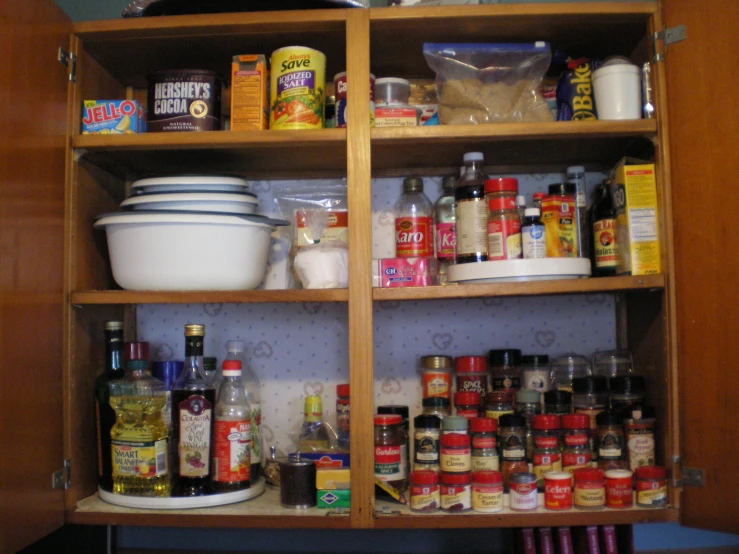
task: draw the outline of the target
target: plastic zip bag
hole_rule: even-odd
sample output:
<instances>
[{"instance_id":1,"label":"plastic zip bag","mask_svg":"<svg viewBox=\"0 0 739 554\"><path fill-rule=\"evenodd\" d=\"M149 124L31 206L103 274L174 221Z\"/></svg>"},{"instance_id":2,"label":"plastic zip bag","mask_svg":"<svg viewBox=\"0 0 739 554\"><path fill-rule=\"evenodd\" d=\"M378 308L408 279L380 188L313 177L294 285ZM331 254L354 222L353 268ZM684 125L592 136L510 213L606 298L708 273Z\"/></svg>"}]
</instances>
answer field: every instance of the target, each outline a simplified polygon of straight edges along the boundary
<instances>
[{"instance_id":1,"label":"plastic zip bag","mask_svg":"<svg viewBox=\"0 0 739 554\"><path fill-rule=\"evenodd\" d=\"M541 82L550 64L551 56L549 44L545 42L523 44L470 43L454 44L425 43L423 49L424 55L430 68L436 72L436 84L439 101L439 118L442 124L529 122L553 121L553 117L549 107L540 90Z\"/></svg>"}]
</instances>

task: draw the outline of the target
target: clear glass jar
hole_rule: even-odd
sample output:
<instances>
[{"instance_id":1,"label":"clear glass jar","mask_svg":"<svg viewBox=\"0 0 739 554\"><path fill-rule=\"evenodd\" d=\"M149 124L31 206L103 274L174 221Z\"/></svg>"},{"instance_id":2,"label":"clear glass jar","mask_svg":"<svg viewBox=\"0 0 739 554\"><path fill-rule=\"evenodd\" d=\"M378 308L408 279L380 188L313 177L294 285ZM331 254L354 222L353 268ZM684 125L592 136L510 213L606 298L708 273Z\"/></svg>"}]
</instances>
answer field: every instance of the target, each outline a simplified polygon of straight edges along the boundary
<instances>
[{"instance_id":1,"label":"clear glass jar","mask_svg":"<svg viewBox=\"0 0 739 554\"><path fill-rule=\"evenodd\" d=\"M417 470L410 473L410 510L413 512L426 513L430 513L438 511L440 506L440 495L439 476L437 472L430 470Z\"/></svg>"},{"instance_id":2,"label":"clear glass jar","mask_svg":"<svg viewBox=\"0 0 739 554\"><path fill-rule=\"evenodd\" d=\"M612 378L618 375L630 375L633 371L633 363L631 353L627 350L610 350L608 351L596 351L593 355L593 375L600 375L608 378Z\"/></svg>"},{"instance_id":3,"label":"clear glass jar","mask_svg":"<svg viewBox=\"0 0 739 554\"><path fill-rule=\"evenodd\" d=\"M451 378L453 361L452 357L446 356L422 356L419 361L419 370L421 375L423 394L423 398L440 397L450 399L452 387Z\"/></svg>"},{"instance_id":4,"label":"clear glass jar","mask_svg":"<svg viewBox=\"0 0 739 554\"><path fill-rule=\"evenodd\" d=\"M545 393L551 388L550 383L550 378L549 355L524 355L521 357L522 375L522 388L529 390L535 390L541 393Z\"/></svg>"},{"instance_id":5,"label":"clear glass jar","mask_svg":"<svg viewBox=\"0 0 739 554\"><path fill-rule=\"evenodd\" d=\"M517 414L504 414L499 419L499 441L501 468L503 475L504 484L507 488L511 474L522 472L528 472L528 464L526 460L526 421L524 417Z\"/></svg>"},{"instance_id":6,"label":"clear glass jar","mask_svg":"<svg viewBox=\"0 0 739 554\"><path fill-rule=\"evenodd\" d=\"M587 416L583 414L569 414L561 416L561 423L564 435L564 448L562 454L562 464L563 470L572 473L575 469L587 467L590 463L592 458L589 443L589 420Z\"/></svg>"},{"instance_id":7,"label":"clear glass jar","mask_svg":"<svg viewBox=\"0 0 739 554\"><path fill-rule=\"evenodd\" d=\"M488 360L492 381L492 387L493 391L499 391L513 394L521 388L521 351L517 349L495 349L488 352Z\"/></svg>"},{"instance_id":8,"label":"clear glass jar","mask_svg":"<svg viewBox=\"0 0 739 554\"><path fill-rule=\"evenodd\" d=\"M627 469L626 453L624 436L623 419L620 414L610 410L606 410L596 416L597 429L596 434L596 447L598 455L598 468L605 470L618 469Z\"/></svg>"},{"instance_id":9,"label":"clear glass jar","mask_svg":"<svg viewBox=\"0 0 739 554\"><path fill-rule=\"evenodd\" d=\"M473 472L477 471L490 470L499 471L499 458L497 448L497 437L498 421L492 418L479 417L470 420L470 426L469 430L471 437L471 469Z\"/></svg>"},{"instance_id":10,"label":"clear glass jar","mask_svg":"<svg viewBox=\"0 0 739 554\"><path fill-rule=\"evenodd\" d=\"M533 443L532 424L532 418L536 415L541 413L541 393L529 390L518 390L515 395L515 400L514 411L526 419L526 456L528 461L532 460L534 447Z\"/></svg>"},{"instance_id":11,"label":"clear glass jar","mask_svg":"<svg viewBox=\"0 0 739 554\"><path fill-rule=\"evenodd\" d=\"M610 396L612 410L622 413L635 406L639 406L644 404L646 398L644 377L636 375L626 375L622 376L616 376L611 379L611 387Z\"/></svg>"},{"instance_id":12,"label":"clear glass jar","mask_svg":"<svg viewBox=\"0 0 739 554\"><path fill-rule=\"evenodd\" d=\"M456 388L457 392L477 392L484 395L488 392L488 385L487 360L482 356L460 356L455 359Z\"/></svg>"},{"instance_id":13,"label":"clear glass jar","mask_svg":"<svg viewBox=\"0 0 739 554\"><path fill-rule=\"evenodd\" d=\"M485 197L488 209L487 227L488 261L517 259L522 257L520 228L521 222L516 201L518 182L516 178L496 178L485 180L484 185Z\"/></svg>"},{"instance_id":14,"label":"clear glass jar","mask_svg":"<svg viewBox=\"0 0 739 554\"><path fill-rule=\"evenodd\" d=\"M576 354L566 354L557 358L551 362L551 381L554 388L561 390L572 391L572 387L573 379L590 376L592 373L590 363L584 356Z\"/></svg>"},{"instance_id":15,"label":"clear glass jar","mask_svg":"<svg viewBox=\"0 0 739 554\"><path fill-rule=\"evenodd\" d=\"M572 413L572 395L570 391L556 390L551 390L544 393L544 413L548 414L561 415Z\"/></svg>"},{"instance_id":16,"label":"clear glass jar","mask_svg":"<svg viewBox=\"0 0 739 554\"><path fill-rule=\"evenodd\" d=\"M455 393L454 397L455 411L455 415L462 416L469 419L479 417L481 396L479 392L473 391L463 391Z\"/></svg>"},{"instance_id":17,"label":"clear glass jar","mask_svg":"<svg viewBox=\"0 0 739 554\"><path fill-rule=\"evenodd\" d=\"M403 424L402 416L397 414L379 414L374 416L374 452L375 478L385 482L389 486L401 493L408 488L407 457L404 464L402 451L407 442L407 436Z\"/></svg>"},{"instance_id":18,"label":"clear glass jar","mask_svg":"<svg viewBox=\"0 0 739 554\"><path fill-rule=\"evenodd\" d=\"M575 378L573 381L573 405L574 413L587 415L589 419L590 435L589 443L593 459L597 459L597 452L595 441L597 428L596 417L608 407L608 392L606 378L601 376L587 376L589 377Z\"/></svg>"},{"instance_id":19,"label":"clear glass jar","mask_svg":"<svg viewBox=\"0 0 739 554\"><path fill-rule=\"evenodd\" d=\"M556 415L545 415L535 415L532 420L534 448L532 462L533 460L533 472L537 478L537 485L540 490L544 490L545 480L545 475L552 472L562 472L562 464L559 441L560 437L560 417Z\"/></svg>"},{"instance_id":20,"label":"clear glass jar","mask_svg":"<svg viewBox=\"0 0 739 554\"><path fill-rule=\"evenodd\" d=\"M448 398L436 397L422 399L422 413L426 415L434 415L442 419L450 415L450 403Z\"/></svg>"},{"instance_id":21,"label":"clear glass jar","mask_svg":"<svg viewBox=\"0 0 739 554\"><path fill-rule=\"evenodd\" d=\"M414 417L414 446L413 467L414 471L429 470L439 471L440 449L440 434L441 420L438 416L425 414Z\"/></svg>"},{"instance_id":22,"label":"clear glass jar","mask_svg":"<svg viewBox=\"0 0 739 554\"><path fill-rule=\"evenodd\" d=\"M514 413L514 407L511 395L506 392L494 391L486 395L484 408L485 412L485 417L492 418L499 421L500 416Z\"/></svg>"}]
</instances>

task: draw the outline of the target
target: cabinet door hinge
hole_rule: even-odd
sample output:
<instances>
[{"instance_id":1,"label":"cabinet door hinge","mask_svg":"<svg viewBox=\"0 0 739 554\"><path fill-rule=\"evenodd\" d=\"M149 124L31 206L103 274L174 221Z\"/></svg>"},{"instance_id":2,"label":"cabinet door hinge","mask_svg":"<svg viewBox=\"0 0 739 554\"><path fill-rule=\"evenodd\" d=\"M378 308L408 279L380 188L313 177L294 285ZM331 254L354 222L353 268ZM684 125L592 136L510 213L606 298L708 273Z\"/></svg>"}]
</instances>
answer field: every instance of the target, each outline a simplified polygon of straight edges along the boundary
<instances>
[{"instance_id":1,"label":"cabinet door hinge","mask_svg":"<svg viewBox=\"0 0 739 554\"><path fill-rule=\"evenodd\" d=\"M704 487L704 473L702 469L690 468L683 467L681 457L679 456L673 456L672 460L673 464L673 477L671 480L671 484L673 488L682 488L686 486L697 487ZM674 477L676 470L680 476L679 478Z\"/></svg>"},{"instance_id":2,"label":"cabinet door hinge","mask_svg":"<svg viewBox=\"0 0 739 554\"><path fill-rule=\"evenodd\" d=\"M76 56L73 52L68 52L59 46L57 59L61 63L68 68L68 78L70 82L75 82L76 78Z\"/></svg>"},{"instance_id":3,"label":"cabinet door hinge","mask_svg":"<svg viewBox=\"0 0 739 554\"><path fill-rule=\"evenodd\" d=\"M655 63L664 61L667 47L672 44L681 41L686 40L687 36L686 31L686 25L679 25L669 28L665 28L661 31L655 32L653 35L653 60Z\"/></svg>"},{"instance_id":4,"label":"cabinet door hinge","mask_svg":"<svg viewBox=\"0 0 739 554\"><path fill-rule=\"evenodd\" d=\"M52 478L52 489L66 490L70 488L71 484L71 463L69 459L65 459L61 469L53 473Z\"/></svg>"}]
</instances>

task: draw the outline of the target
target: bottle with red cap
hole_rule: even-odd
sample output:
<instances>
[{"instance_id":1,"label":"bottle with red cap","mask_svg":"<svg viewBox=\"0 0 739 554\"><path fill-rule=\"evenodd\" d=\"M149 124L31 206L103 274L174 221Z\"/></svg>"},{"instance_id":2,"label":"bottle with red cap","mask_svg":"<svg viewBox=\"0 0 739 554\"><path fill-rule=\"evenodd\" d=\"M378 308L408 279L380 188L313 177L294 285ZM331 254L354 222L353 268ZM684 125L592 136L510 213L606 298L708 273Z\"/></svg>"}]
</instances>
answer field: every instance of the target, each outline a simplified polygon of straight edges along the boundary
<instances>
[{"instance_id":1,"label":"bottle with red cap","mask_svg":"<svg viewBox=\"0 0 739 554\"><path fill-rule=\"evenodd\" d=\"M590 427L589 416L582 414L567 414L560 417L564 435L564 447L562 455L562 466L563 470L573 473L575 469L587 467L592 459L589 444L589 435Z\"/></svg>"},{"instance_id":2,"label":"bottle with red cap","mask_svg":"<svg viewBox=\"0 0 739 554\"><path fill-rule=\"evenodd\" d=\"M469 419L478 417L480 409L481 397L480 393L476 391L461 391L454 394L455 414Z\"/></svg>"},{"instance_id":3,"label":"bottle with red cap","mask_svg":"<svg viewBox=\"0 0 739 554\"><path fill-rule=\"evenodd\" d=\"M521 220L519 216L516 200L518 188L518 181L514 178L497 178L485 180L484 185L485 196L488 208L487 232L488 246L488 261L517 259L522 257L521 240Z\"/></svg>"},{"instance_id":4,"label":"bottle with red cap","mask_svg":"<svg viewBox=\"0 0 739 554\"><path fill-rule=\"evenodd\" d=\"M650 465L636 468L634 474L636 494L636 502L637 506L649 508L661 508L667 506L666 470L658 466Z\"/></svg>"},{"instance_id":5,"label":"bottle with red cap","mask_svg":"<svg viewBox=\"0 0 739 554\"><path fill-rule=\"evenodd\" d=\"M424 185L422 177L409 177L403 180L403 192L395 208L396 258L434 257L434 250L432 222L432 216L433 208L431 203L424 193Z\"/></svg>"},{"instance_id":6,"label":"bottle with red cap","mask_svg":"<svg viewBox=\"0 0 739 554\"><path fill-rule=\"evenodd\" d=\"M491 470L472 472L472 510L478 512L489 513L500 512L503 508L503 483L502 474L498 471L492 471Z\"/></svg>"},{"instance_id":7,"label":"bottle with red cap","mask_svg":"<svg viewBox=\"0 0 739 554\"><path fill-rule=\"evenodd\" d=\"M487 361L484 356L460 356L455 359L456 390L459 392L477 392L484 396L487 392L488 386Z\"/></svg>"},{"instance_id":8,"label":"bottle with red cap","mask_svg":"<svg viewBox=\"0 0 739 554\"><path fill-rule=\"evenodd\" d=\"M437 512L440 506L440 498L439 475L436 471L430 470L417 470L410 473L410 509L414 512Z\"/></svg>"},{"instance_id":9,"label":"bottle with red cap","mask_svg":"<svg viewBox=\"0 0 739 554\"><path fill-rule=\"evenodd\" d=\"M532 416L533 442L534 442L533 465L533 472L537 478L537 485L540 490L544 490L545 483L544 479L546 474L552 472L562 472L562 461L559 446L560 424L560 418L558 415L546 414L541 414Z\"/></svg>"},{"instance_id":10,"label":"bottle with red cap","mask_svg":"<svg viewBox=\"0 0 739 554\"><path fill-rule=\"evenodd\" d=\"M497 449L497 438L498 422L495 418L481 417L477 417L469 420L469 431L471 438L471 469L473 472L490 470L495 471L499 471L499 457Z\"/></svg>"}]
</instances>

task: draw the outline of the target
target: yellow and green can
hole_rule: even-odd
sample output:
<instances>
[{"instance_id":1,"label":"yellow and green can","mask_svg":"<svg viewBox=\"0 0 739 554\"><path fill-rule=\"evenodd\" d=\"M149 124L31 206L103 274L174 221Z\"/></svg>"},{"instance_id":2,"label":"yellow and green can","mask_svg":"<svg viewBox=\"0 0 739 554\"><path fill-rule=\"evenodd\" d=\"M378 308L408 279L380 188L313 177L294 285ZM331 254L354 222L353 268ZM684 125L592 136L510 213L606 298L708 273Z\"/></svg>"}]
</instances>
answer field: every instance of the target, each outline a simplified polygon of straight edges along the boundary
<instances>
[{"instance_id":1,"label":"yellow and green can","mask_svg":"<svg viewBox=\"0 0 739 554\"><path fill-rule=\"evenodd\" d=\"M323 53L307 47L297 46L282 47L273 52L270 61L270 129L323 129L324 119L325 75L326 58Z\"/></svg>"}]
</instances>

